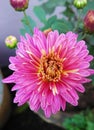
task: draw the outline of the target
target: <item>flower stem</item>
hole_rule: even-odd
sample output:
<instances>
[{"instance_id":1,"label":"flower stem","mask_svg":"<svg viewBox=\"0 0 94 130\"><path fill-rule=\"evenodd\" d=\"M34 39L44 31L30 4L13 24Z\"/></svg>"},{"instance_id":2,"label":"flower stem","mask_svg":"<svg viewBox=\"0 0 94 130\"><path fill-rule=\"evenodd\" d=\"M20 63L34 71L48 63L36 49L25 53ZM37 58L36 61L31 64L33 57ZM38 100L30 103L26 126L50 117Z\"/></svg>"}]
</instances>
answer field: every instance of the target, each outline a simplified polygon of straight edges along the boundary
<instances>
[{"instance_id":1,"label":"flower stem","mask_svg":"<svg viewBox=\"0 0 94 130\"><path fill-rule=\"evenodd\" d=\"M30 23L27 15L25 11L23 11L25 19L26 19L27 24L30 29L31 34L33 34L33 32L32 27Z\"/></svg>"},{"instance_id":2,"label":"flower stem","mask_svg":"<svg viewBox=\"0 0 94 130\"><path fill-rule=\"evenodd\" d=\"M84 33L81 39L85 39L87 35L88 34Z\"/></svg>"},{"instance_id":3,"label":"flower stem","mask_svg":"<svg viewBox=\"0 0 94 130\"><path fill-rule=\"evenodd\" d=\"M78 15L78 20L73 31L77 31L79 27L79 23L81 22L81 17L82 9L80 9L79 16Z\"/></svg>"}]
</instances>

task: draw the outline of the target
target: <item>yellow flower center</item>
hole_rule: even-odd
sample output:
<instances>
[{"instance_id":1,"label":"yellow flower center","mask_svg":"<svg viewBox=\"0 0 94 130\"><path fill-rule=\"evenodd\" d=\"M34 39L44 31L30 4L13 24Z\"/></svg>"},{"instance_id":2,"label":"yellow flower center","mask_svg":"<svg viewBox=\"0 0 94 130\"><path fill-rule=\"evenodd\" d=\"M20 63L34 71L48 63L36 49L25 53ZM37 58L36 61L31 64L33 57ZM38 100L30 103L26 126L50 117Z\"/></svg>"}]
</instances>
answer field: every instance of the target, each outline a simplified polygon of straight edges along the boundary
<instances>
[{"instance_id":1,"label":"yellow flower center","mask_svg":"<svg viewBox=\"0 0 94 130\"><path fill-rule=\"evenodd\" d=\"M63 60L61 59L57 53L51 51L49 54L46 54L42 55L41 59L40 60L40 64L38 72L38 76L42 78L43 81L49 81L58 82L60 80L62 72L63 72L63 63L62 65Z\"/></svg>"}]
</instances>

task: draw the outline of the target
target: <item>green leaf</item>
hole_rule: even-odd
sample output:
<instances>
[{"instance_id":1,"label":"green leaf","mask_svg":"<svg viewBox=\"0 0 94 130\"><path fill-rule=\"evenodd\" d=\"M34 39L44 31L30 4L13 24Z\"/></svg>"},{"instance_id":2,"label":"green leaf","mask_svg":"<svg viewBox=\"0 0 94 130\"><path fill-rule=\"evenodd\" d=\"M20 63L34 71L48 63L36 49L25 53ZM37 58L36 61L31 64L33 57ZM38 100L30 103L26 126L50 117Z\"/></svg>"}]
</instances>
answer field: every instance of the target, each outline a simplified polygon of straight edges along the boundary
<instances>
[{"instance_id":1,"label":"green leaf","mask_svg":"<svg viewBox=\"0 0 94 130\"><path fill-rule=\"evenodd\" d=\"M65 4L66 0L48 0L46 3L42 4L43 9L45 10L46 14L50 14L54 12L55 8L58 6L63 6Z\"/></svg>"},{"instance_id":2,"label":"green leaf","mask_svg":"<svg viewBox=\"0 0 94 130\"><path fill-rule=\"evenodd\" d=\"M35 6L34 8L34 12L37 17L38 17L41 22L45 23L46 21L46 14L42 7L38 6Z\"/></svg>"},{"instance_id":3,"label":"green leaf","mask_svg":"<svg viewBox=\"0 0 94 130\"><path fill-rule=\"evenodd\" d=\"M24 28L22 29L20 29L21 34L24 35L26 33L32 34L33 30L32 32L33 29L36 25L35 21L29 16L25 16L27 17L24 17L21 21L23 25Z\"/></svg>"},{"instance_id":4,"label":"green leaf","mask_svg":"<svg viewBox=\"0 0 94 130\"><path fill-rule=\"evenodd\" d=\"M70 118L66 118L62 125L63 125L64 128L66 128L66 130L85 130L86 125L86 121L84 116L83 113L79 113L81 114L76 114L72 117Z\"/></svg>"},{"instance_id":5,"label":"green leaf","mask_svg":"<svg viewBox=\"0 0 94 130\"><path fill-rule=\"evenodd\" d=\"M74 0L67 0L65 1L71 4L73 1Z\"/></svg>"},{"instance_id":6,"label":"green leaf","mask_svg":"<svg viewBox=\"0 0 94 130\"><path fill-rule=\"evenodd\" d=\"M94 45L91 45L89 41L87 44L88 44L88 49L91 55L94 55Z\"/></svg>"},{"instance_id":7,"label":"green leaf","mask_svg":"<svg viewBox=\"0 0 94 130\"><path fill-rule=\"evenodd\" d=\"M47 22L47 23L50 27L57 19L57 16L56 15L51 17L50 17Z\"/></svg>"},{"instance_id":8,"label":"green leaf","mask_svg":"<svg viewBox=\"0 0 94 130\"><path fill-rule=\"evenodd\" d=\"M82 12L84 16L87 12L87 11L92 10L94 10L94 1L89 1L87 4L86 8L85 6L84 9L83 8Z\"/></svg>"},{"instance_id":9,"label":"green leaf","mask_svg":"<svg viewBox=\"0 0 94 130\"><path fill-rule=\"evenodd\" d=\"M73 31L71 30L73 29L71 23L67 21L63 20L64 21L57 21L53 24L52 24L51 28L54 30L57 30L61 33L65 33L69 31Z\"/></svg>"},{"instance_id":10,"label":"green leaf","mask_svg":"<svg viewBox=\"0 0 94 130\"><path fill-rule=\"evenodd\" d=\"M36 22L29 16L28 15L28 19L32 28L32 29L36 26Z\"/></svg>"},{"instance_id":11,"label":"green leaf","mask_svg":"<svg viewBox=\"0 0 94 130\"><path fill-rule=\"evenodd\" d=\"M80 32L77 39L78 41L83 40L84 40L84 39L83 35L84 36L83 32Z\"/></svg>"},{"instance_id":12,"label":"green leaf","mask_svg":"<svg viewBox=\"0 0 94 130\"><path fill-rule=\"evenodd\" d=\"M92 84L94 87L94 76L89 77L92 79ZM93 65L94 67L94 64Z\"/></svg>"},{"instance_id":13,"label":"green leaf","mask_svg":"<svg viewBox=\"0 0 94 130\"><path fill-rule=\"evenodd\" d=\"M94 128L94 122L87 121L89 122L87 122L87 126L86 130L93 130Z\"/></svg>"},{"instance_id":14,"label":"green leaf","mask_svg":"<svg viewBox=\"0 0 94 130\"><path fill-rule=\"evenodd\" d=\"M66 1L66 5L65 3L66 8L64 12L63 13L64 15L68 17L68 19L72 19L70 18L74 17L74 14L70 6L69 2Z\"/></svg>"},{"instance_id":15,"label":"green leaf","mask_svg":"<svg viewBox=\"0 0 94 130\"><path fill-rule=\"evenodd\" d=\"M25 17L20 21L24 24L22 25L26 25L30 27L30 25L33 29L36 25L36 24L34 20L29 16Z\"/></svg>"},{"instance_id":16,"label":"green leaf","mask_svg":"<svg viewBox=\"0 0 94 130\"><path fill-rule=\"evenodd\" d=\"M20 31L21 35L25 36L26 30L23 28L21 28Z\"/></svg>"},{"instance_id":17,"label":"green leaf","mask_svg":"<svg viewBox=\"0 0 94 130\"><path fill-rule=\"evenodd\" d=\"M43 28L41 29L44 30L50 28L51 28L52 24L57 20L57 16L53 16L49 18L46 22Z\"/></svg>"},{"instance_id":18,"label":"green leaf","mask_svg":"<svg viewBox=\"0 0 94 130\"><path fill-rule=\"evenodd\" d=\"M89 34L91 35L87 35L86 40L87 38L88 44L89 44L94 46L94 34ZM93 48L93 50L94 50L94 49Z\"/></svg>"},{"instance_id":19,"label":"green leaf","mask_svg":"<svg viewBox=\"0 0 94 130\"><path fill-rule=\"evenodd\" d=\"M28 104L25 104L21 106L16 108L15 112L18 114L23 112L27 110L28 106Z\"/></svg>"}]
</instances>

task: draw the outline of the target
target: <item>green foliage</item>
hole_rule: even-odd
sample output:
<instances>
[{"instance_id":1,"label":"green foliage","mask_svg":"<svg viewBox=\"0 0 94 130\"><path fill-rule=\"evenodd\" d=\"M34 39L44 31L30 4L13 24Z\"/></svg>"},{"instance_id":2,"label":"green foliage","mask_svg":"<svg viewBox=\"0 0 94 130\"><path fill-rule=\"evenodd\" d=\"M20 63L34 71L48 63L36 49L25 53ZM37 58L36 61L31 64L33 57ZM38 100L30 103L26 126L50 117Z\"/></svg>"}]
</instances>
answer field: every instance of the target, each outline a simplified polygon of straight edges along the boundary
<instances>
[{"instance_id":1,"label":"green foliage","mask_svg":"<svg viewBox=\"0 0 94 130\"><path fill-rule=\"evenodd\" d=\"M71 23L70 22L65 20L66 19L60 20L56 18L58 17L54 16L50 18L49 18L46 22L43 28L41 29L44 30L50 28L52 28L52 30L58 30L60 34L61 33L66 33L68 31L72 31L73 27Z\"/></svg>"},{"instance_id":2,"label":"green foliage","mask_svg":"<svg viewBox=\"0 0 94 130\"><path fill-rule=\"evenodd\" d=\"M57 16L56 15L51 17L48 19L46 19L45 11L40 7L38 6L37 5L34 9L34 11L36 15L39 19L44 25L42 29L43 30L50 28L52 28L52 30L57 30L61 33L66 33L66 32L71 30L72 32L73 27L71 23L63 18L64 19L57 19Z\"/></svg>"},{"instance_id":3,"label":"green foliage","mask_svg":"<svg viewBox=\"0 0 94 130\"><path fill-rule=\"evenodd\" d=\"M86 123L86 130L93 130L94 128L94 112L92 111L87 111L89 112L85 113Z\"/></svg>"},{"instance_id":4,"label":"green foliage","mask_svg":"<svg viewBox=\"0 0 94 130\"><path fill-rule=\"evenodd\" d=\"M42 4L42 8L45 10L46 14L50 14L53 13L57 5L58 6L64 6L66 1L67 0L48 0L46 3Z\"/></svg>"},{"instance_id":5,"label":"green foliage","mask_svg":"<svg viewBox=\"0 0 94 130\"><path fill-rule=\"evenodd\" d=\"M83 112L79 114L75 114L73 117L65 119L65 120L62 125L66 130L93 130L94 128L94 116L92 115L94 115L93 111L85 110L87 111L83 111Z\"/></svg>"},{"instance_id":6,"label":"green foliage","mask_svg":"<svg viewBox=\"0 0 94 130\"><path fill-rule=\"evenodd\" d=\"M58 20L52 24L51 28L54 30L58 30L60 33L65 33L69 31L72 31L73 28L71 23L63 19L64 20Z\"/></svg>"},{"instance_id":7,"label":"green foliage","mask_svg":"<svg viewBox=\"0 0 94 130\"><path fill-rule=\"evenodd\" d=\"M41 29L44 30L50 28L51 28L51 27L56 20L57 22L57 16L55 16L57 15L53 16L48 19L47 20L43 28Z\"/></svg>"},{"instance_id":8,"label":"green foliage","mask_svg":"<svg viewBox=\"0 0 94 130\"><path fill-rule=\"evenodd\" d=\"M88 1L88 3L86 7L82 10L83 15L85 15L88 10L94 10L94 1Z\"/></svg>"},{"instance_id":9,"label":"green foliage","mask_svg":"<svg viewBox=\"0 0 94 130\"><path fill-rule=\"evenodd\" d=\"M82 113L81 114L75 115L73 117L66 119L64 123L63 122L63 127L67 129L65 130L84 130L84 129L86 125L85 118Z\"/></svg>"},{"instance_id":10,"label":"green foliage","mask_svg":"<svg viewBox=\"0 0 94 130\"><path fill-rule=\"evenodd\" d=\"M70 19L74 17L74 13L71 7L70 6L69 2L66 1L65 5L66 9L65 10L63 13L66 17L67 16L68 19Z\"/></svg>"},{"instance_id":11,"label":"green foliage","mask_svg":"<svg viewBox=\"0 0 94 130\"><path fill-rule=\"evenodd\" d=\"M89 121L87 122L87 126L86 130L93 130L94 128L94 123Z\"/></svg>"},{"instance_id":12,"label":"green foliage","mask_svg":"<svg viewBox=\"0 0 94 130\"><path fill-rule=\"evenodd\" d=\"M35 21L29 16L24 16L24 17L21 21L23 25L23 28L20 29L21 34L24 35L25 35L26 32L32 35L32 31L33 29L36 25Z\"/></svg>"},{"instance_id":13,"label":"green foliage","mask_svg":"<svg viewBox=\"0 0 94 130\"><path fill-rule=\"evenodd\" d=\"M34 7L34 12L41 22L46 23L46 14L44 10L41 8L43 7L37 6Z\"/></svg>"},{"instance_id":14,"label":"green foliage","mask_svg":"<svg viewBox=\"0 0 94 130\"><path fill-rule=\"evenodd\" d=\"M16 108L15 113L18 114L19 114L27 110L28 106L28 104L25 104L21 106Z\"/></svg>"}]
</instances>

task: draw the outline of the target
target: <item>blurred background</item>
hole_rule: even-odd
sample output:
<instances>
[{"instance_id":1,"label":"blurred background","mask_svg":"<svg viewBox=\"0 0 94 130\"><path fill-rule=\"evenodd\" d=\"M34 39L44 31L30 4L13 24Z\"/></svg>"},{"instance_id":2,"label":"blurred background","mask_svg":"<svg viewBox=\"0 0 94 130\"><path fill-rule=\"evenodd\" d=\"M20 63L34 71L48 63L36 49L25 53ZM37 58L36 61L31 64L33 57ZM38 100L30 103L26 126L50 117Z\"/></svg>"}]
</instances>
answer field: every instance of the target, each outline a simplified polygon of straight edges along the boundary
<instances>
[{"instance_id":1,"label":"blurred background","mask_svg":"<svg viewBox=\"0 0 94 130\"><path fill-rule=\"evenodd\" d=\"M18 30L22 27L21 20L23 16L23 12L18 12L14 10L11 6L9 2L9 0L1 0L0 5L1 5L0 12L0 66L3 67L8 65L9 64L9 60L8 60L10 55L14 55L14 51L13 49L9 49L5 46L5 42L4 42L6 37L10 35L13 35L17 37L18 40L20 36L20 31ZM41 24L35 16L32 10L34 9L32 8L36 5L40 5L42 3L48 1L46 0L41 1L37 0L33 0L35 1L30 0L29 4L29 8L26 10L27 14L31 15L33 19L34 18L37 22L38 26L41 26Z\"/></svg>"}]
</instances>

